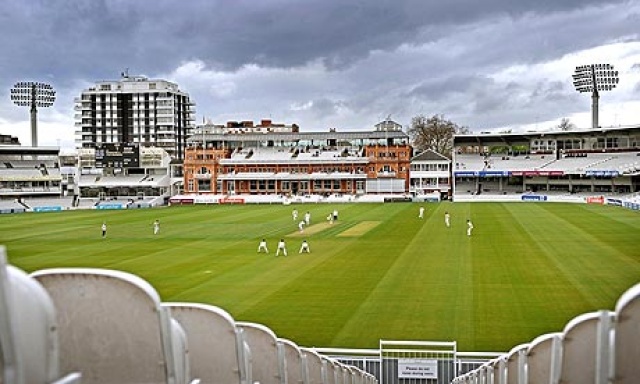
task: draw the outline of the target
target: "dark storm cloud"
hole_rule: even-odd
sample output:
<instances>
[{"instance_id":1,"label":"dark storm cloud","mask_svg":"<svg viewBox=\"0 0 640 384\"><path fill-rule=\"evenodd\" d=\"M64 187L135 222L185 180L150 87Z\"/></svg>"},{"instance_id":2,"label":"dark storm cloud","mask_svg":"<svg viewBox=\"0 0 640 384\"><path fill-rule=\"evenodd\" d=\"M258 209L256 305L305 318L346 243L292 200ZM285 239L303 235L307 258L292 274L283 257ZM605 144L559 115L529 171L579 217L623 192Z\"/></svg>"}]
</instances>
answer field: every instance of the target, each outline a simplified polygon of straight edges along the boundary
<instances>
[{"instance_id":1,"label":"dark storm cloud","mask_svg":"<svg viewBox=\"0 0 640 384\"><path fill-rule=\"evenodd\" d=\"M535 78L525 83L493 76L512 66L532 66L614 42L639 40L640 0L565 0L561 1L463 0L444 1L426 0L191 0L187 1L97 0L3 0L0 4L0 49L3 53L0 68L0 118L13 121L25 114L7 102L10 85L19 80L49 81L58 89L57 114L73 120L73 98L96 81L116 79L121 71L175 81L195 98L199 122L201 116L235 119L257 119L273 114L275 120L293 120L310 129L340 126L350 128L369 128L368 124L389 114L405 125L417 113L442 113L461 120L466 125L497 125L522 119L555 118L558 113L588 107L588 100L579 97L567 83ZM560 68L569 78L573 68Z\"/></svg>"},{"instance_id":2,"label":"dark storm cloud","mask_svg":"<svg viewBox=\"0 0 640 384\"><path fill-rule=\"evenodd\" d=\"M12 52L5 69L20 70L23 75L47 73L71 75L77 73L95 76L107 76L128 66L139 72L156 72L173 68L182 61L198 58L210 66L231 69L247 63L281 67L297 66L314 59L322 58L331 66L344 66L374 50L388 50L408 42L424 43L424 30L435 38L446 33L450 27L502 15L516 17L526 14L542 14L607 3L624 4L624 1L521 1L497 0L477 2L459 1L440 2L416 0L352 1L348 2L335 0L188 1L64 0L55 1L41 0L37 1L5 0L0 7L3 15L0 30L3 35L13 37L4 43L4 50Z\"/></svg>"}]
</instances>

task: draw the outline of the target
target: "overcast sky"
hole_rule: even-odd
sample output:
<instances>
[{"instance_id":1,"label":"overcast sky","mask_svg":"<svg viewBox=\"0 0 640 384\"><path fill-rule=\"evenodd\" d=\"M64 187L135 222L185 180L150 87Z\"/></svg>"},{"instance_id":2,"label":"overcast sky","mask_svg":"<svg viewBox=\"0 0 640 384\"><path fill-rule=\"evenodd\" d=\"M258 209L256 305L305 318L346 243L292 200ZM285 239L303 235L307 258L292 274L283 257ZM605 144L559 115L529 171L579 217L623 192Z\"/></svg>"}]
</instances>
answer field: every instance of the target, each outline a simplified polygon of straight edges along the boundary
<instances>
[{"instance_id":1,"label":"overcast sky","mask_svg":"<svg viewBox=\"0 0 640 384\"><path fill-rule=\"evenodd\" d=\"M213 123L270 118L275 122L297 123L303 131L368 130L387 116L407 127L412 116L439 114L474 131L549 129L565 117L584 129L591 125L590 95L575 92L571 77L577 65L609 62L619 71L620 85L613 91L600 94L600 125L605 126L640 124L640 0L279 0L139 0L1 0L0 7L0 133L18 136L23 145L31 145L28 108L13 105L8 92L17 81L46 81L58 91L55 106L39 110L39 145L74 146L74 98L98 80L117 80L122 72L173 81L195 101L197 123L209 118Z\"/></svg>"}]
</instances>

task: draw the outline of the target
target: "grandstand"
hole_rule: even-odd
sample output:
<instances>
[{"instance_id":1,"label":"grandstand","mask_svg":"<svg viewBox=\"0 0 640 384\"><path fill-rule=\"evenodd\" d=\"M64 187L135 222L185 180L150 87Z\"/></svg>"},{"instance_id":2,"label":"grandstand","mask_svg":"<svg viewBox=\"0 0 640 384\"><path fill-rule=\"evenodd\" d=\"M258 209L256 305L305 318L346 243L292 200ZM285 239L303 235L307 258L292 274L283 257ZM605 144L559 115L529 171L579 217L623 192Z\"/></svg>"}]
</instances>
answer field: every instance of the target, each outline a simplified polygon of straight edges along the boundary
<instances>
[{"instance_id":1,"label":"grandstand","mask_svg":"<svg viewBox=\"0 0 640 384\"><path fill-rule=\"evenodd\" d=\"M119 148L108 148L104 150L89 148L80 149L78 159L78 190L79 199L74 205L78 207L86 206L88 199L95 208L139 207L164 204L171 193L172 178L171 159L165 151L159 148L151 147L144 147L140 148L136 145L130 145Z\"/></svg>"},{"instance_id":2,"label":"grandstand","mask_svg":"<svg viewBox=\"0 0 640 384\"><path fill-rule=\"evenodd\" d=\"M303 132L280 130L263 131L244 121L241 133L231 129L224 131L203 131L190 137L184 164L184 194L263 195L316 195L347 194L354 195L394 193L399 194L407 193L409 188L409 167L412 150L407 136L398 124L388 121L385 129L367 132Z\"/></svg>"},{"instance_id":3,"label":"grandstand","mask_svg":"<svg viewBox=\"0 0 640 384\"><path fill-rule=\"evenodd\" d=\"M0 145L0 200L21 200L28 197L53 197L63 195L62 180L58 158L58 148L44 147L29 147Z\"/></svg>"},{"instance_id":4,"label":"grandstand","mask_svg":"<svg viewBox=\"0 0 640 384\"><path fill-rule=\"evenodd\" d=\"M454 199L463 200L530 199L531 193L545 197L561 195L580 201L589 196L626 196L640 191L640 126L574 131L516 134L458 135L454 137L453 177Z\"/></svg>"}]
</instances>

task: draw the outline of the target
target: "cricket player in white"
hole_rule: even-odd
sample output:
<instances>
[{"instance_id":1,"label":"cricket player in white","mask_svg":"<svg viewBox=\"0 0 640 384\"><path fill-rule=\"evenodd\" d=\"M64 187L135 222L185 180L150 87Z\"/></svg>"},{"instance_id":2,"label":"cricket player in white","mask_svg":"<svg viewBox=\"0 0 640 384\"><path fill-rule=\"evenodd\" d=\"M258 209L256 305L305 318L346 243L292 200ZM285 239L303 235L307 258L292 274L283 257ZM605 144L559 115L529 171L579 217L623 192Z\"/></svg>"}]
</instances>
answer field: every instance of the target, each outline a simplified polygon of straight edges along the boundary
<instances>
[{"instance_id":1,"label":"cricket player in white","mask_svg":"<svg viewBox=\"0 0 640 384\"><path fill-rule=\"evenodd\" d=\"M299 229L299 233L300 232L302 233L304 230L305 221L303 220L301 221L300 221L298 225Z\"/></svg>"},{"instance_id":2,"label":"cricket player in white","mask_svg":"<svg viewBox=\"0 0 640 384\"><path fill-rule=\"evenodd\" d=\"M307 241L305 240L303 240L303 241L300 248L299 252L300 254L304 252L309 253L310 253L310 249Z\"/></svg>"},{"instance_id":3,"label":"cricket player in white","mask_svg":"<svg viewBox=\"0 0 640 384\"><path fill-rule=\"evenodd\" d=\"M292 212L292 215L293 221L297 221L298 216L298 212L297 209L294 208Z\"/></svg>"},{"instance_id":4,"label":"cricket player in white","mask_svg":"<svg viewBox=\"0 0 640 384\"><path fill-rule=\"evenodd\" d=\"M281 239L278 244L277 249L276 256L279 256L281 251L283 252L284 256L287 256L287 252L285 243L283 239Z\"/></svg>"},{"instance_id":5,"label":"cricket player in white","mask_svg":"<svg viewBox=\"0 0 640 384\"><path fill-rule=\"evenodd\" d=\"M304 219L307 226L311 225L310 224L311 215L310 212L307 211L304 216Z\"/></svg>"},{"instance_id":6,"label":"cricket player in white","mask_svg":"<svg viewBox=\"0 0 640 384\"><path fill-rule=\"evenodd\" d=\"M106 238L107 234L107 227L106 222L103 222L102 227L101 225L102 234L102 238Z\"/></svg>"},{"instance_id":7,"label":"cricket player in white","mask_svg":"<svg viewBox=\"0 0 640 384\"><path fill-rule=\"evenodd\" d=\"M472 220L467 220L467 236L471 236L472 231L474 227L471 221Z\"/></svg>"},{"instance_id":8,"label":"cricket player in white","mask_svg":"<svg viewBox=\"0 0 640 384\"><path fill-rule=\"evenodd\" d=\"M263 251L268 254L269 252L267 246L266 240L264 239L262 239L262 240L259 244L257 252L259 253L262 251Z\"/></svg>"},{"instance_id":9,"label":"cricket player in white","mask_svg":"<svg viewBox=\"0 0 640 384\"><path fill-rule=\"evenodd\" d=\"M159 220L155 220L153 224L153 227L154 235L156 235L158 234L160 229L160 225Z\"/></svg>"},{"instance_id":10,"label":"cricket player in white","mask_svg":"<svg viewBox=\"0 0 640 384\"><path fill-rule=\"evenodd\" d=\"M447 212L445 212L444 218L446 227L450 227L450 214Z\"/></svg>"},{"instance_id":11,"label":"cricket player in white","mask_svg":"<svg viewBox=\"0 0 640 384\"><path fill-rule=\"evenodd\" d=\"M421 219L425 218L424 217L424 214L425 208L421 206L419 209L419 216L417 216Z\"/></svg>"}]
</instances>

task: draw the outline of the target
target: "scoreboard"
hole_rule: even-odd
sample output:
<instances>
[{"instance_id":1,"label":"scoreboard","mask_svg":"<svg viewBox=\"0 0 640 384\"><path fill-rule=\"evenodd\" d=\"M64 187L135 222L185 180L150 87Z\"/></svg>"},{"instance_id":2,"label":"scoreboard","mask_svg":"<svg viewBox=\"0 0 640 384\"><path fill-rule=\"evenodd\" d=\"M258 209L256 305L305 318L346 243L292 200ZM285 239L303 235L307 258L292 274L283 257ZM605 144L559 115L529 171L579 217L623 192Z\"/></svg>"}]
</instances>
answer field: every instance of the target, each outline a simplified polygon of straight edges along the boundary
<instances>
[{"instance_id":1,"label":"scoreboard","mask_svg":"<svg viewBox=\"0 0 640 384\"><path fill-rule=\"evenodd\" d=\"M135 168L139 167L139 144L135 143L108 143L96 146L95 153L95 164L96 168Z\"/></svg>"}]
</instances>

